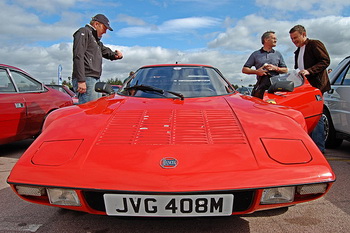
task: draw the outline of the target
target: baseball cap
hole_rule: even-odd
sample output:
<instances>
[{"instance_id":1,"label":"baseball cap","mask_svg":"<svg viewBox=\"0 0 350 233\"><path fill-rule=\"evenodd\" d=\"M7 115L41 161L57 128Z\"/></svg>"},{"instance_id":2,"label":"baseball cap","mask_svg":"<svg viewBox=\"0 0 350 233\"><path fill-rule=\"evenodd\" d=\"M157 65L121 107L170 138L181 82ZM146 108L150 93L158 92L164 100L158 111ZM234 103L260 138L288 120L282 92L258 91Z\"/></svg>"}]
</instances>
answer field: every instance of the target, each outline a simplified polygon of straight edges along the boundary
<instances>
[{"instance_id":1,"label":"baseball cap","mask_svg":"<svg viewBox=\"0 0 350 233\"><path fill-rule=\"evenodd\" d=\"M99 14L95 15L92 19L92 20L97 21L105 25L107 28L108 29L111 31L112 31L114 30L110 27L108 18L104 15L102 14Z\"/></svg>"}]
</instances>

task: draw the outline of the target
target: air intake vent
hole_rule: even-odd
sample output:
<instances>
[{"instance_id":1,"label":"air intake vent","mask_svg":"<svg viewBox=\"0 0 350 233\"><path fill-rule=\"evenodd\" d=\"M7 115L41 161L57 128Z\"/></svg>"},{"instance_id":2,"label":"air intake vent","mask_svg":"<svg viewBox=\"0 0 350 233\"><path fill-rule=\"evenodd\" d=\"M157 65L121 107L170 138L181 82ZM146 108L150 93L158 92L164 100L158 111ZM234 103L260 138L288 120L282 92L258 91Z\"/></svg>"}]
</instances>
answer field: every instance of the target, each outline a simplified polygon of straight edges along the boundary
<instances>
[{"instance_id":1,"label":"air intake vent","mask_svg":"<svg viewBox=\"0 0 350 233\"><path fill-rule=\"evenodd\" d=\"M98 139L97 144L101 145L104 144L171 144L245 144L246 142L244 135L236 118L232 111L218 110L138 110L133 111L118 111L109 123Z\"/></svg>"}]
</instances>

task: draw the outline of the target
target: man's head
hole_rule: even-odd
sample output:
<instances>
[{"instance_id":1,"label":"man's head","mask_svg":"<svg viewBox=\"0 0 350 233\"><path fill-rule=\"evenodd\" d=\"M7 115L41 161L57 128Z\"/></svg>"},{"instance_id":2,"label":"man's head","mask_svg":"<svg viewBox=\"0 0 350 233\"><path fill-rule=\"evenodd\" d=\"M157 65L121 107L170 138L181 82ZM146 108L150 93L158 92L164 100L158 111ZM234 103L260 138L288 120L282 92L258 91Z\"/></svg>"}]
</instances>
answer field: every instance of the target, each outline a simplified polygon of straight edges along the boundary
<instances>
[{"instance_id":1,"label":"man's head","mask_svg":"<svg viewBox=\"0 0 350 233\"><path fill-rule=\"evenodd\" d=\"M93 17L90 23L96 30L99 38L101 38L104 33L106 33L106 32L108 28L111 32L112 31L114 30L110 27L108 18L104 15L102 14L98 14Z\"/></svg>"},{"instance_id":2,"label":"man's head","mask_svg":"<svg viewBox=\"0 0 350 233\"><path fill-rule=\"evenodd\" d=\"M307 39L306 31L303 25L297 25L290 29L289 34L290 32L290 37L292 41L296 46L297 47L302 47L305 43Z\"/></svg>"},{"instance_id":3,"label":"man's head","mask_svg":"<svg viewBox=\"0 0 350 233\"><path fill-rule=\"evenodd\" d=\"M276 46L277 42L277 36L276 36L274 31L269 31L265 32L262 36L261 39L262 44L265 46L271 47L271 48Z\"/></svg>"}]
</instances>

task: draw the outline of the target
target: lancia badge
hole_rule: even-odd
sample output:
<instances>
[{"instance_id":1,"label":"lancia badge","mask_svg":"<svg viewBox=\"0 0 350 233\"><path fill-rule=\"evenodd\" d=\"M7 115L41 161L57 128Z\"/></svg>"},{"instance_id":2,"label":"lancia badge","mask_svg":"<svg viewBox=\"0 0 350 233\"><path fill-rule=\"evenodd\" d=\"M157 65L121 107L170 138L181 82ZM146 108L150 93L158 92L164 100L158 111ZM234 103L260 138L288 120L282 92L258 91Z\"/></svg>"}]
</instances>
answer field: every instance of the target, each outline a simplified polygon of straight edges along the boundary
<instances>
[{"instance_id":1,"label":"lancia badge","mask_svg":"<svg viewBox=\"0 0 350 233\"><path fill-rule=\"evenodd\" d=\"M175 168L177 166L178 162L175 158L165 157L167 158L163 158L160 162L160 165L161 167L166 169Z\"/></svg>"}]
</instances>

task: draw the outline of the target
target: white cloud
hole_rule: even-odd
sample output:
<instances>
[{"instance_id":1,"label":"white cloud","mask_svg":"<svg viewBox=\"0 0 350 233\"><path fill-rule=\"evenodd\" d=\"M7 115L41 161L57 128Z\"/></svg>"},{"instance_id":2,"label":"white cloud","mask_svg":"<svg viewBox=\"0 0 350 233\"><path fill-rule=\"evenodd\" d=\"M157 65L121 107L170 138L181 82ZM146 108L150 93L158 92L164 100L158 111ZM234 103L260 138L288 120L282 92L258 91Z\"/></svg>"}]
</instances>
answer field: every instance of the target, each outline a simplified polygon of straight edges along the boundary
<instances>
[{"instance_id":1,"label":"white cloud","mask_svg":"<svg viewBox=\"0 0 350 233\"><path fill-rule=\"evenodd\" d=\"M221 34L214 40L210 44L212 48L206 49L195 49L187 51L183 51L174 49L168 49L157 46L145 47L135 46L131 47L105 44L113 49L121 49L124 55L124 59L117 61L112 61L104 60L102 80L106 80L110 78L118 78L122 80L127 77L130 71L135 70L144 65L164 63L188 63L207 64L219 68L222 72L233 84L242 85L252 84L256 81L254 75L243 75L241 72L242 67L249 55L255 50L261 48L260 37L265 30L275 30L279 40L277 49L282 52L289 68L293 67L293 59L295 47L290 40L289 35L289 29L296 24L301 24L305 26L310 38L320 39L326 46L331 56L332 63L331 66L333 68L345 57L349 55L347 50L350 46L350 33L348 29L350 25L350 17L336 17L332 16L309 20L287 21L279 22L252 15L241 20L233 28L228 28L226 32ZM71 43L59 43L46 48L42 47L0 47L0 55L3 63L18 66L46 83L57 80L57 68L60 63L63 67L63 78L71 77L72 67L72 44ZM274 25L273 28L265 25ZM253 23L259 21L259 23Z\"/></svg>"},{"instance_id":2,"label":"white cloud","mask_svg":"<svg viewBox=\"0 0 350 233\"><path fill-rule=\"evenodd\" d=\"M124 22L128 24L128 25L132 25L141 26L147 25L147 24L144 20L134 17L124 14L119 14L117 17L117 21L122 22Z\"/></svg>"},{"instance_id":3,"label":"white cloud","mask_svg":"<svg viewBox=\"0 0 350 233\"><path fill-rule=\"evenodd\" d=\"M80 2L87 2L87 0L49 0L51 1L43 0L29 0L31 1L25 0L13 0L12 2L16 3L15 4L25 8L31 8L36 10L37 11L49 13L54 13L63 9L66 9L71 7L75 5Z\"/></svg>"},{"instance_id":4,"label":"white cloud","mask_svg":"<svg viewBox=\"0 0 350 233\"><path fill-rule=\"evenodd\" d=\"M214 1L210 0L150 0L151 3L156 6L160 6L166 8L170 7L175 4L180 4L184 6L191 6L195 5L198 9L199 8L207 10L211 10L212 8L222 6L230 3L233 0L218 0Z\"/></svg>"},{"instance_id":5,"label":"white cloud","mask_svg":"<svg viewBox=\"0 0 350 233\"><path fill-rule=\"evenodd\" d=\"M168 20L157 25L153 23L155 19L159 20L158 15L148 11L144 16L153 21L152 24L139 18L129 16L121 11L119 15L107 14L112 22L125 22L130 25L138 26L124 28L115 34L110 32L103 36L104 44L114 49L122 49L125 58L117 62L104 60L102 80L113 78L124 79L131 70L135 70L144 65L175 62L188 63L207 64L219 68L226 77L234 84L245 85L254 83L256 78L252 75L242 75L241 70L250 53L262 46L260 40L261 34L269 29L276 32L278 39L277 50L281 51L289 67L293 66L293 59L295 47L290 40L288 31L291 27L297 24L305 25L310 38L320 39L326 46L331 56L332 63L330 67L334 68L340 60L349 55L347 50L350 46L350 17L332 16L332 12L342 12L343 7L348 7L350 3L334 0L289 1L287 8L285 0L255 0L262 11L236 19L234 14L229 16L223 14L220 18L206 17L187 17L173 19L169 14ZM2 34L0 38L0 51L1 63L17 66L25 70L45 83L57 80L57 68L60 63L63 67L63 79L72 75L72 33L89 21L91 12L79 13L70 9L71 6L77 7L77 3L86 7L87 3L94 7L98 4L122 4L111 1L103 2L84 0L68 0L38 1L14 0L12 5L0 0L0 8L5 9L0 16ZM156 45L146 47L136 46L121 46L114 43L114 35L121 36L139 37L152 44L154 39L149 36L154 35L165 40L174 36L182 42L181 38L191 38L191 50L169 49ZM268 7L270 13L276 12L287 15L299 14L300 10L309 13L303 18L297 19L267 15L263 17L261 12ZM46 22L47 18L37 13L45 14L54 10L55 22ZM168 1L153 1L169 9L175 3ZM178 0L174 2L188 6L188 3L199 4L196 0ZM203 42L207 38L213 38L206 48L199 48L198 42ZM215 1L215 4L232 4L229 0ZM326 13L312 16L321 10Z\"/></svg>"},{"instance_id":6,"label":"white cloud","mask_svg":"<svg viewBox=\"0 0 350 233\"><path fill-rule=\"evenodd\" d=\"M41 41L55 41L61 39L71 40L73 32L77 29L78 22L81 18L81 14L69 12L61 12L61 20L55 23L45 23L35 14L27 11L18 5L7 5L3 2L0 2L0 9L6 9L0 15L0 21L5 23L0 24L0 30L3 32L0 38L0 42L3 46L16 44L18 46L25 44L27 45Z\"/></svg>"},{"instance_id":7,"label":"white cloud","mask_svg":"<svg viewBox=\"0 0 350 233\"><path fill-rule=\"evenodd\" d=\"M121 36L130 37L141 36L149 34L163 34L182 33L185 31L187 31L199 29L216 26L220 24L220 20L216 18L208 17L192 17L186 18L177 19L166 21L162 24L158 26L156 25L149 25L145 27L130 27L121 29L118 33Z\"/></svg>"},{"instance_id":8,"label":"white cloud","mask_svg":"<svg viewBox=\"0 0 350 233\"><path fill-rule=\"evenodd\" d=\"M125 57L121 60L115 61L103 60L103 71L101 79L105 81L111 78L117 78L121 80L125 79L130 71L134 71L144 65L157 64L172 64L176 62L182 63L205 64L211 65L220 69L227 78L234 83L245 84L254 83L255 77L245 77L241 73L241 62L244 56L224 55L217 51L209 50L188 51L172 50L159 47L127 47L105 44L113 50L118 49L122 51ZM57 82L57 74L58 64L63 66L62 75L63 79L68 81L68 77L70 77L72 72L72 43L62 43L56 44L47 48L40 47L24 48L0 48L0 57L3 57L2 62L9 65L13 65L25 70L34 77L47 84L53 81ZM4 56L11 52L13 56Z\"/></svg>"},{"instance_id":9,"label":"white cloud","mask_svg":"<svg viewBox=\"0 0 350 233\"><path fill-rule=\"evenodd\" d=\"M246 53L246 60L252 51L258 49L262 46L260 39L261 35L267 30L271 30L275 31L278 38L278 43L276 49L280 51L283 55L290 68L293 68L293 58L295 49L296 49L289 36L289 31L295 24L300 24L305 26L309 38L321 40L326 46L331 58L331 66L333 67L337 65L344 57L349 55L347 50L350 46L350 17L329 16L311 19L303 19L295 21L278 21L274 19L267 19L253 14L242 19L233 27L229 28L208 44L208 48L221 49L238 54ZM245 61L240 61L243 66Z\"/></svg>"},{"instance_id":10,"label":"white cloud","mask_svg":"<svg viewBox=\"0 0 350 233\"><path fill-rule=\"evenodd\" d=\"M232 27L227 28L226 32L220 33L217 38L210 42L208 45L211 48L221 48L227 50L227 49L236 52L240 52L250 50L253 48L259 49L262 46L260 36L266 31L270 30L275 31L279 39L283 38L283 34L287 35L290 27L291 23L286 21L278 21L274 19L267 19L263 17L255 15L250 15L240 20Z\"/></svg>"},{"instance_id":11,"label":"white cloud","mask_svg":"<svg viewBox=\"0 0 350 233\"><path fill-rule=\"evenodd\" d=\"M175 0L175 2L180 2L182 4L193 3L199 6L201 6L207 8L215 7L224 5L229 3L233 0L215 0L217 1L209 0Z\"/></svg>"},{"instance_id":12,"label":"white cloud","mask_svg":"<svg viewBox=\"0 0 350 233\"><path fill-rule=\"evenodd\" d=\"M72 48L72 44L61 43L63 44L56 44L46 48L42 47L5 47L0 48L0 55L3 59L2 58L2 62L6 64L16 66L26 71L34 77L45 83L49 83L53 80L57 81L57 68L60 63L65 68L63 74L66 77L71 76L72 58L72 53L71 55ZM11 54L11 56L6 56L6 54Z\"/></svg>"},{"instance_id":13,"label":"white cloud","mask_svg":"<svg viewBox=\"0 0 350 233\"><path fill-rule=\"evenodd\" d=\"M317 17L322 16L335 15L339 15L345 8L350 6L350 2L342 0L308 0L304 1L296 0L288 0L287 2L284 0L256 0L256 4L261 7L271 9L275 9L279 11L286 12L293 12L296 14L299 12L305 12L309 14Z\"/></svg>"}]
</instances>

